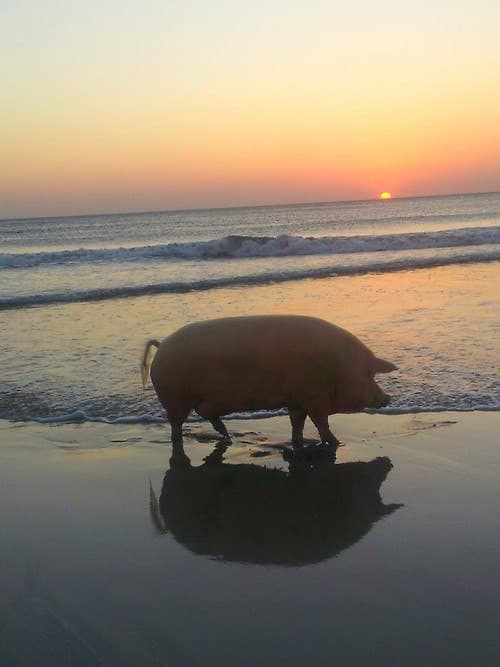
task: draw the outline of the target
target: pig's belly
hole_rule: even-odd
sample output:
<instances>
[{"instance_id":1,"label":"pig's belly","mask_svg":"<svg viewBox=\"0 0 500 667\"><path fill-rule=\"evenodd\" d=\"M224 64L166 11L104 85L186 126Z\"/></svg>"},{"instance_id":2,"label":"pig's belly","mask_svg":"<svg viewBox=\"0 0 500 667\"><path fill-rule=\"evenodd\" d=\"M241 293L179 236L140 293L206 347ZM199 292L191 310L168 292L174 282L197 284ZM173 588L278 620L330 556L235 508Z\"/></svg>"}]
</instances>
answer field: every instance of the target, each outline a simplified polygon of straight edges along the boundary
<instances>
[{"instance_id":1,"label":"pig's belly","mask_svg":"<svg viewBox=\"0 0 500 667\"><path fill-rule=\"evenodd\" d=\"M212 381L204 382L200 390L195 410L203 417L207 418L242 411L250 411L262 409L274 409L287 406L290 402L293 391L289 381L281 377L273 378L266 374L255 373L226 374L213 377Z\"/></svg>"},{"instance_id":2,"label":"pig's belly","mask_svg":"<svg viewBox=\"0 0 500 667\"><path fill-rule=\"evenodd\" d=\"M200 416L208 419L214 417L236 412L266 409L276 409L287 406L290 402L289 398L281 394L273 393L268 394L246 393L229 396L223 393L215 392L210 392L202 397L194 407Z\"/></svg>"}]
</instances>

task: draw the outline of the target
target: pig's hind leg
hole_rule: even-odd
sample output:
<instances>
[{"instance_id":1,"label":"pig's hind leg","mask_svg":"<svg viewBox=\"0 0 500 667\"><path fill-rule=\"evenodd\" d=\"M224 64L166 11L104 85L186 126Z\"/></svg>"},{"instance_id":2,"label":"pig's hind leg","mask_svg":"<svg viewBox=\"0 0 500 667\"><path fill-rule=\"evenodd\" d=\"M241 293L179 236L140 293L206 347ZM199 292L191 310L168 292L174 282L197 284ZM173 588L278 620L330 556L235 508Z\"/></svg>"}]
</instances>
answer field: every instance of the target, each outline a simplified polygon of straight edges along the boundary
<instances>
[{"instance_id":1,"label":"pig's hind leg","mask_svg":"<svg viewBox=\"0 0 500 667\"><path fill-rule=\"evenodd\" d=\"M230 441L231 439L226 427L219 416L217 407L207 400L202 400L195 407L198 414L204 419L209 420L215 430L226 440Z\"/></svg>"},{"instance_id":2,"label":"pig's hind leg","mask_svg":"<svg viewBox=\"0 0 500 667\"><path fill-rule=\"evenodd\" d=\"M299 448L303 446L303 433L304 425L307 414L306 410L301 408L293 407L288 407L290 421L292 426L292 446L295 448Z\"/></svg>"},{"instance_id":3,"label":"pig's hind leg","mask_svg":"<svg viewBox=\"0 0 500 667\"><path fill-rule=\"evenodd\" d=\"M161 400L162 404L164 405L171 428L171 438L173 451L178 454L184 454L183 449L183 433L182 428L184 422L187 418L191 409L188 404L180 401L169 401Z\"/></svg>"}]
</instances>

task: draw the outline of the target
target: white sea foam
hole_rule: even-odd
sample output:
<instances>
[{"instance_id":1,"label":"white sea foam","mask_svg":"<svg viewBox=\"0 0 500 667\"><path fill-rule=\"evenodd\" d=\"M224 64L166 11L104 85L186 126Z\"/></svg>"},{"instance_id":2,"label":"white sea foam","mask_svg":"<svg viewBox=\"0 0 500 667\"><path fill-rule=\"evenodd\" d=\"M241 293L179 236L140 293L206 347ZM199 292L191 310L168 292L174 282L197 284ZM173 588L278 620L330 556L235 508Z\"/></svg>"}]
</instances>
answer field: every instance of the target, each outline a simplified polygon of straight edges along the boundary
<instances>
[{"instance_id":1,"label":"white sea foam","mask_svg":"<svg viewBox=\"0 0 500 667\"><path fill-rule=\"evenodd\" d=\"M163 424L169 421L165 418L147 414L127 415L115 417L95 416L89 414L84 410L75 410L65 414L50 416L40 416L26 417L22 421L33 421L46 424L77 423L103 423L112 425ZM478 411L487 412L495 412L500 411L500 402L494 401L489 404L475 404L464 398L460 405L419 405L413 404L382 408L377 410L367 409L362 412L369 414L381 414L390 415L453 412L457 413ZM289 414L285 408L277 410L260 410L253 412L245 412L229 414L224 417L224 421L241 420L261 420ZM188 418L187 423L206 421L194 413Z\"/></svg>"},{"instance_id":2,"label":"white sea foam","mask_svg":"<svg viewBox=\"0 0 500 667\"><path fill-rule=\"evenodd\" d=\"M25 418L25 421L35 421L39 423L57 424L64 423L76 423L91 422L113 424L147 424L164 423L165 419L157 416L144 414L120 416L114 418L102 416L94 416L81 409L79 409L64 414L44 416L36 416Z\"/></svg>"}]
</instances>

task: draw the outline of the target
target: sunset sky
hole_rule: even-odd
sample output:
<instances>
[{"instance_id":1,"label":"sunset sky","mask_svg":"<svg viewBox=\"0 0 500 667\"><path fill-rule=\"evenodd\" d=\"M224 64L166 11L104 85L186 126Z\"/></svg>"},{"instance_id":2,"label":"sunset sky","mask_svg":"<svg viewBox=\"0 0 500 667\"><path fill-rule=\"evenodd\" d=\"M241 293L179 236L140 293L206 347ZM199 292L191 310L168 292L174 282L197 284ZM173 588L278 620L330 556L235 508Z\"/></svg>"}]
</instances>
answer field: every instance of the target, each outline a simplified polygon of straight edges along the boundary
<instances>
[{"instance_id":1,"label":"sunset sky","mask_svg":"<svg viewBox=\"0 0 500 667\"><path fill-rule=\"evenodd\" d=\"M496 0L414 1L257 0L247 3L225 0L142 1L116 0L2 0L2 65L0 217L13 217L368 198L387 190L396 196L500 190L500 2Z\"/></svg>"}]
</instances>

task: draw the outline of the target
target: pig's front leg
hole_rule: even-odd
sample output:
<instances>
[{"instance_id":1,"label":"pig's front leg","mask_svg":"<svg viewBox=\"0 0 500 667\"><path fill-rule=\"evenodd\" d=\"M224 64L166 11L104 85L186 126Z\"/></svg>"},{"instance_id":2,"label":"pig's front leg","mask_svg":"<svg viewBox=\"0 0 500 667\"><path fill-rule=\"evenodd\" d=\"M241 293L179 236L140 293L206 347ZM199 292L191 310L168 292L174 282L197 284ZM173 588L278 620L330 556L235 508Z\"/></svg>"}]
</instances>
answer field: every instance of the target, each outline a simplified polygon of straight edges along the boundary
<instances>
[{"instance_id":1,"label":"pig's front leg","mask_svg":"<svg viewBox=\"0 0 500 667\"><path fill-rule=\"evenodd\" d=\"M330 430L328 419L328 414L321 411L316 411L314 408L308 411L309 416L318 430L321 441L323 443L329 444L333 446L337 446L341 443Z\"/></svg>"}]
</instances>

